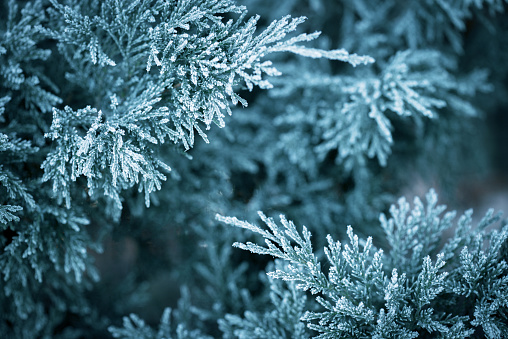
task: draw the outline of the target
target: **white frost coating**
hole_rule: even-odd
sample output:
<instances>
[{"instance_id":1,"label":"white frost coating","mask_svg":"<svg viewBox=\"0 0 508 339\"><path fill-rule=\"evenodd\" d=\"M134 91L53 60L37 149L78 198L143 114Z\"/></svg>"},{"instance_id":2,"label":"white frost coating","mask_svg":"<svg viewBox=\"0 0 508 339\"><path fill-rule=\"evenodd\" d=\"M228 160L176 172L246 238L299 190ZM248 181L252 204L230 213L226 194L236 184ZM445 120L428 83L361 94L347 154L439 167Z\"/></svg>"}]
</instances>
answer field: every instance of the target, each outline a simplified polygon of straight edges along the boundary
<instances>
[{"instance_id":1,"label":"white frost coating","mask_svg":"<svg viewBox=\"0 0 508 339\"><path fill-rule=\"evenodd\" d=\"M281 50L287 51L307 57L314 58L326 58L332 60L338 60L350 63L354 67L361 64L367 65L375 62L375 59L369 56L360 56L356 54L350 54L344 49L332 50L328 51L319 49L309 48L302 46L297 46L294 45L290 46L286 46Z\"/></svg>"}]
</instances>

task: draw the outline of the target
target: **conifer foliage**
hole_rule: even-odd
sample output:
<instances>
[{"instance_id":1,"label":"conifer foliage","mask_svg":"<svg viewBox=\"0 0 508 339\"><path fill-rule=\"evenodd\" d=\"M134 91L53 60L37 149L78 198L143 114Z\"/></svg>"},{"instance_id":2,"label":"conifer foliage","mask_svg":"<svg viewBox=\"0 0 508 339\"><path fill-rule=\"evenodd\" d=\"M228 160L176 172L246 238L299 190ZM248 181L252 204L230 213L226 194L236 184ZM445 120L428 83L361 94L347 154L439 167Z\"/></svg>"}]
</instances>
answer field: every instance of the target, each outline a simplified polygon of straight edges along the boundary
<instances>
[{"instance_id":1,"label":"conifer foliage","mask_svg":"<svg viewBox=\"0 0 508 339\"><path fill-rule=\"evenodd\" d=\"M469 209L458 219L441 204L434 189L411 205L403 198L389 207L396 197L415 186L416 176L433 183L453 202L453 190L466 174L488 168L489 145L477 128L506 105L508 66L506 0L431 1L361 0L324 1L214 0L8 0L0 4L0 338L78 338L101 337L130 338L327 338L508 337L508 228L492 209L478 222ZM257 214L268 228L251 224ZM119 259L114 248L124 243ZM280 224L268 216L280 214Z\"/></svg>"},{"instance_id":2,"label":"conifer foliage","mask_svg":"<svg viewBox=\"0 0 508 339\"><path fill-rule=\"evenodd\" d=\"M382 249L373 247L372 238L362 239L355 235L351 226L347 228L348 244L343 244L329 236L324 251L328 263L324 266L314 253L309 230L304 226L300 234L293 222L280 215L281 226L260 212L260 217L268 227L269 231L235 218L217 216L220 221L258 233L265 238L266 247L250 243L235 243L234 246L259 254L267 254L292 263L286 267L268 273L272 278L298 282L297 288L315 295L315 301L323 307L322 311L308 311L300 317L313 330L321 333L317 338L372 337L415 338L424 333L444 338L465 338L475 333L475 327L481 327L487 338L499 338L506 334L507 325L506 309L508 305L507 264L500 251L508 238L508 226L485 235L483 230L498 219L491 209L477 227L473 228L470 209L460 217L454 235L440 248L442 233L453 225L454 211L441 216L446 207L438 204L435 192L431 190L426 197L427 205L415 198L413 210L404 198L390 208L391 219L381 213L380 222L390 246L387 260ZM473 317L467 317L467 311L474 309ZM327 274L321 268L329 266ZM455 307L461 297L461 307Z\"/></svg>"}]
</instances>

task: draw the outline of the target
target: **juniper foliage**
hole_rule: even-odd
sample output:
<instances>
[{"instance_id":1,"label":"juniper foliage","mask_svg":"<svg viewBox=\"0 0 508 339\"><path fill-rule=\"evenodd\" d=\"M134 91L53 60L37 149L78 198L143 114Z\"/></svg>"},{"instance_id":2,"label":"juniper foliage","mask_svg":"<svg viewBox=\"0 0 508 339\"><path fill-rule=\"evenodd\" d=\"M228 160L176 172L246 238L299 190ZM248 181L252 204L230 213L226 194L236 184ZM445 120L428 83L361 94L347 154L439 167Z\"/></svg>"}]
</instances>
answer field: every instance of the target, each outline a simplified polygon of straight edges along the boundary
<instances>
[{"instance_id":1,"label":"juniper foliage","mask_svg":"<svg viewBox=\"0 0 508 339\"><path fill-rule=\"evenodd\" d=\"M119 338L220 337L262 338L305 337L416 337L440 335L449 338L507 336L506 227L491 226L497 218L490 212L475 228L471 210L454 222L454 213L437 204L437 194L430 190L424 204L416 198L412 207L403 199L389 209L396 196L414 186L418 176L440 187L441 195L452 201L453 192L465 175L490 167L486 159L491 147L477 130L506 103L507 54L505 0L374 1L162 0L36 0L0 2L0 327L1 337L28 338L115 337ZM216 213L252 220L261 209L270 215L282 214L308 227L299 233L293 223L282 218L282 227L261 213L270 231L228 216L213 220ZM279 258L275 261L246 255L230 244ZM246 228L268 238L267 248L255 244Z\"/></svg>"},{"instance_id":2,"label":"juniper foliage","mask_svg":"<svg viewBox=\"0 0 508 339\"><path fill-rule=\"evenodd\" d=\"M452 227L456 211L442 215L446 207L437 203L437 195L432 189L426 196L426 205L417 196L412 210L404 198L390 208L390 219L381 213L380 222L390 246L387 258L383 250L375 247L372 238L362 239L355 235L351 226L347 228L348 244L336 241L329 235L327 239L328 245L323 249L328 263L323 263L313 250L310 231L304 226L300 233L294 224L281 215L280 226L260 212L259 217L268 226L268 230L235 218L216 216L219 221L260 234L265 239L266 247L251 242L234 244L234 246L259 254L266 254L290 262L288 266L268 273L271 278L297 282L297 289L311 292L315 302L322 306L322 311L308 311L301 318L309 328L320 333L316 338L415 338L425 334L445 338L463 338L471 336L479 326L487 338L499 338L508 335L506 310L508 306L507 262L501 251L508 238L508 226L504 226L500 231L485 232L485 228L500 219L491 209L475 228L472 224L472 210L468 210L458 220L454 235L442 247L440 243L444 231ZM245 320L254 325L254 321L246 313ZM460 300L461 307L455 307ZM475 310L471 316L468 310Z\"/></svg>"}]
</instances>

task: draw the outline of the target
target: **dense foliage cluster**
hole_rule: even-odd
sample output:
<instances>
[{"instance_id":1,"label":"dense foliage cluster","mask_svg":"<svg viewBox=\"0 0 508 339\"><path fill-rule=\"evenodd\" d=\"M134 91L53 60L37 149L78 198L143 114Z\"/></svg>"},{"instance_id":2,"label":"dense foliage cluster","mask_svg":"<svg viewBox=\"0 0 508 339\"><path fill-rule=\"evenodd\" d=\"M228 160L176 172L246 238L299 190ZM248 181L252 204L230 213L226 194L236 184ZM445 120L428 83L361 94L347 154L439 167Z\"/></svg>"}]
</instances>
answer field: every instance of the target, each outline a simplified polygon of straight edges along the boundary
<instances>
[{"instance_id":1,"label":"dense foliage cluster","mask_svg":"<svg viewBox=\"0 0 508 339\"><path fill-rule=\"evenodd\" d=\"M272 278L299 282L296 288L316 294L315 301L323 307L323 311L308 311L301 315L300 320L309 323L307 327L321 333L317 338L369 338L417 338L421 332L444 338L465 338L475 334L475 327L480 327L487 338L499 338L505 335L508 329L505 312L508 305L508 282L506 258L499 257L508 237L508 225L501 230L485 235L483 230L497 220L491 209L476 228L472 227L472 210L468 210L458 221L454 235L441 247L440 243L444 231L452 227L455 211L441 215L446 206L437 205L437 197L434 191L429 191L426 206L416 197L413 210L404 198L390 208L391 219L381 214L380 223L390 245L389 258L384 258L383 250L374 248L371 237L362 240L354 234L350 225L347 229L349 243L344 245L328 236L328 245L323 249L329 265L323 265L314 253L309 230L304 226L300 235L294 223L281 216L282 228L261 213L260 217L269 226L269 231L235 218L217 217L223 222L259 233L266 239L267 248L251 243L234 243L237 247L261 254L267 254L291 262L288 266L269 273ZM329 266L328 274L323 273L322 266ZM233 320L225 318L235 325Z\"/></svg>"},{"instance_id":2,"label":"dense foliage cluster","mask_svg":"<svg viewBox=\"0 0 508 339\"><path fill-rule=\"evenodd\" d=\"M327 338L508 337L508 227L491 209L482 220L475 220L470 209L459 218L439 204L436 191L426 187L425 203L415 197L413 207L403 198L391 205L400 194L418 192L418 182L432 183L445 199L458 206L455 191L474 173L489 173L504 165L491 160L499 148L487 142L497 129L488 130L488 121L499 119L507 103L508 67L508 23L504 0L307 0L134 0L13 0L0 2L0 338L78 338L101 337L132 338ZM269 230L251 223L259 215ZM280 225L268 216L280 214Z\"/></svg>"}]
</instances>

